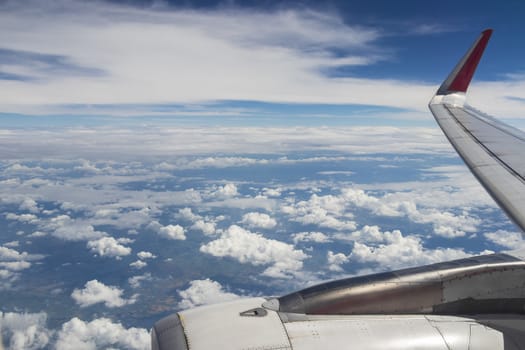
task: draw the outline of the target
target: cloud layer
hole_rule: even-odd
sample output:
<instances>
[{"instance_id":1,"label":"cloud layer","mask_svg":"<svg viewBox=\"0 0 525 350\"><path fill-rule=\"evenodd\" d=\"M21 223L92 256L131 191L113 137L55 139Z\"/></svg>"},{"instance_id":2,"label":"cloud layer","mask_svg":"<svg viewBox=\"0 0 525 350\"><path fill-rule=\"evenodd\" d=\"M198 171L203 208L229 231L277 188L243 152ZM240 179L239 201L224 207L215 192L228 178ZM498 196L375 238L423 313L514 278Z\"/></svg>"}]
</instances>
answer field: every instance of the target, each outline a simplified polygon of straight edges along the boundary
<instances>
[{"instance_id":1,"label":"cloud layer","mask_svg":"<svg viewBox=\"0 0 525 350\"><path fill-rule=\"evenodd\" d=\"M433 89L430 85L397 81L356 78L330 78L321 72L329 68L368 65L384 58L376 42L380 37L380 29L348 25L335 13L322 13L304 9L291 9L262 12L228 9L202 12L165 7L161 9L137 8L100 2L90 3L75 1L55 0L44 3L33 1L16 2L10 1L2 4L0 37L7 57L13 57L3 67L4 75L13 79L0 81L0 86L5 93L0 97L4 112L37 111L30 106L56 105L61 106L75 104L145 104L225 100L245 100L285 102L359 103L413 108L415 96L420 110ZM392 94L376 94L375 91L392 91ZM210 52L214 57L213 61L208 59Z\"/></svg>"}]
</instances>

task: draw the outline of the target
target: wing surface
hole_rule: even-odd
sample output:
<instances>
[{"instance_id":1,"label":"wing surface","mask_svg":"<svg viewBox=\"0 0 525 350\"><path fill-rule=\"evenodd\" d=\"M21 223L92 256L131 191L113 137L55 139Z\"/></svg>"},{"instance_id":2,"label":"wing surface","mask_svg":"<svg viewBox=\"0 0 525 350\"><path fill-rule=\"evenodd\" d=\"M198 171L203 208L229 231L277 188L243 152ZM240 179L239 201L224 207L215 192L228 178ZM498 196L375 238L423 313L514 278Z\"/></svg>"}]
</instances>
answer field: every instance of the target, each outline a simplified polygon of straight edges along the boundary
<instances>
[{"instance_id":1,"label":"wing surface","mask_svg":"<svg viewBox=\"0 0 525 350\"><path fill-rule=\"evenodd\" d=\"M525 232L525 133L483 113L465 104L465 94L473 74L490 37L492 30L485 30L441 86L429 104L430 109L439 125L453 146L472 172L505 213Z\"/></svg>"}]
</instances>

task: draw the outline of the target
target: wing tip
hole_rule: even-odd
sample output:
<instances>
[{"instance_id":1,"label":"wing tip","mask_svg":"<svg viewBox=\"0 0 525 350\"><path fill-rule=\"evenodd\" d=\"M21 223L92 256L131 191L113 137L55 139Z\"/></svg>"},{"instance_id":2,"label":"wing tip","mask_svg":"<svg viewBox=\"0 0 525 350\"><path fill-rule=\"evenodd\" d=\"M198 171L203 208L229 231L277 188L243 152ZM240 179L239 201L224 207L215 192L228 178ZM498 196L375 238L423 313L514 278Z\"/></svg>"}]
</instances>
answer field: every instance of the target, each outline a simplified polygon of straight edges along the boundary
<instances>
[{"instance_id":1,"label":"wing tip","mask_svg":"<svg viewBox=\"0 0 525 350\"><path fill-rule=\"evenodd\" d=\"M493 32L493 29L487 27L481 34L453 70L437 91L436 95L446 95L452 93L465 93L467 90L488 42Z\"/></svg>"}]
</instances>

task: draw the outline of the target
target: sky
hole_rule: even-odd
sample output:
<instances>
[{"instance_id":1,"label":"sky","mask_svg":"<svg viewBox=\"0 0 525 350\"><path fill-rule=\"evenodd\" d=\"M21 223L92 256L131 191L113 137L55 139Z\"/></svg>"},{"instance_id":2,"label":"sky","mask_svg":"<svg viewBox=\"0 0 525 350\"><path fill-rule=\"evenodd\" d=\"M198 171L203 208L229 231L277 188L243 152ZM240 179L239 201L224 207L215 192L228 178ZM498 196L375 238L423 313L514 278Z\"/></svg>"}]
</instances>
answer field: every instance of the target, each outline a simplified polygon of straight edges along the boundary
<instances>
[{"instance_id":1,"label":"sky","mask_svg":"<svg viewBox=\"0 0 525 350\"><path fill-rule=\"evenodd\" d=\"M519 39L524 35L521 21L525 12L525 5L519 0L500 3L484 1L442 1L433 6L422 5L417 1L289 1L74 1L70 0L36 1L7 1L0 2L0 103L2 116L6 124L15 126L48 125L96 125L112 123L261 124L362 124L365 113L367 119L380 124L410 123L431 124L426 105L440 83L482 30L491 27L495 33L472 86L470 100L472 104L489 113L508 119L521 119L523 106L524 48Z\"/></svg>"},{"instance_id":2,"label":"sky","mask_svg":"<svg viewBox=\"0 0 525 350\"><path fill-rule=\"evenodd\" d=\"M148 349L150 325L161 318L182 309L244 297L284 294L327 280L384 271L525 247L521 234L468 171L434 121L426 105L448 73L484 28L495 29L467 98L473 106L523 128L525 70L522 20L525 9L523 2L444 1L432 4L415 1L72 1L0 1L0 343L7 349Z\"/></svg>"}]
</instances>

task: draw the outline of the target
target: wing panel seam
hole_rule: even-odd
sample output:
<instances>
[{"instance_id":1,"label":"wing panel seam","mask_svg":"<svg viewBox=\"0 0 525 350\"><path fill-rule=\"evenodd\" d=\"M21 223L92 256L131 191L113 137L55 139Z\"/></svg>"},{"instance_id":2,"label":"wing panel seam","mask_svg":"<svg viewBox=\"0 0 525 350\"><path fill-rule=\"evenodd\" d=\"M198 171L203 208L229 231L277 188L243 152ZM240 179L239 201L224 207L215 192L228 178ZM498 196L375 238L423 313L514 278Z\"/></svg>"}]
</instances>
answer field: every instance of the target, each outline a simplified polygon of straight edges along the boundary
<instances>
[{"instance_id":1,"label":"wing panel seam","mask_svg":"<svg viewBox=\"0 0 525 350\"><path fill-rule=\"evenodd\" d=\"M485 150L489 155L492 158L497 161L511 174L525 184L525 178L519 173L511 167L491 150L486 146L455 116L447 105L443 104L443 106L447 111L453 120L461 127L465 134L469 135L471 139L479 145L481 149ZM489 124L482 120L462 109L466 113L476 119L486 124ZM508 133L503 130L502 131L508 135ZM489 125L494 126L490 124Z\"/></svg>"}]
</instances>

